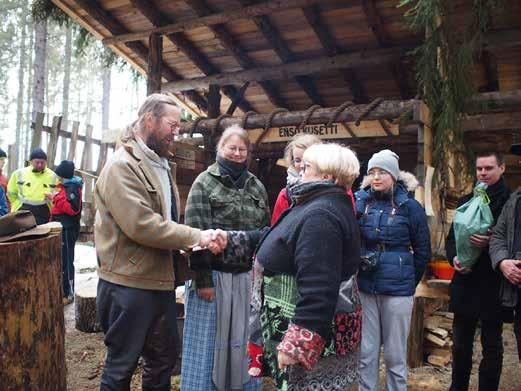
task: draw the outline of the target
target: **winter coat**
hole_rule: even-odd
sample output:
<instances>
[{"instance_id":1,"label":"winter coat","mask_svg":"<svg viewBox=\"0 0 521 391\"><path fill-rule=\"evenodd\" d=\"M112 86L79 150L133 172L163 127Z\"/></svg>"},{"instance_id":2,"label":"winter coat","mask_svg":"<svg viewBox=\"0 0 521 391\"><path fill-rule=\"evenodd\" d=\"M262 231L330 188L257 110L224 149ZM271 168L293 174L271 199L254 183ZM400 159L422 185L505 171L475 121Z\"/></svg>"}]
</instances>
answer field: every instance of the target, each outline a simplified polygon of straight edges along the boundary
<instances>
[{"instance_id":1,"label":"winter coat","mask_svg":"<svg viewBox=\"0 0 521 391\"><path fill-rule=\"evenodd\" d=\"M299 295L296 305L294 323L309 330L317 332L326 339L329 335L341 281L349 279L357 270L360 259L360 250L359 233L351 202L343 190L337 187L332 187L322 192L314 191L309 196L286 211L263 239L257 249L256 256L264 268L264 275L285 274L295 276Z\"/></svg>"},{"instance_id":2,"label":"winter coat","mask_svg":"<svg viewBox=\"0 0 521 391\"><path fill-rule=\"evenodd\" d=\"M60 222L64 228L67 228L80 225L82 206L82 190L83 182L81 178L77 176L74 176L70 179L63 179L63 181L57 185L58 193L53 198L53 206L51 210L52 220Z\"/></svg>"},{"instance_id":3,"label":"winter coat","mask_svg":"<svg viewBox=\"0 0 521 391\"><path fill-rule=\"evenodd\" d=\"M493 230L493 234L489 246L489 253L492 267L497 273L501 273L499 269L499 263L505 259L514 259L515 255L514 240L516 224L519 217L515 210L520 207L521 195L521 187L512 194L504 206L502 211ZM519 298L518 296L519 288L510 283L504 276L501 276L499 295L502 305L512 308L517 305Z\"/></svg>"},{"instance_id":4,"label":"winter coat","mask_svg":"<svg viewBox=\"0 0 521 391\"><path fill-rule=\"evenodd\" d=\"M16 171L12 174L8 184L8 196L11 206L11 211L14 212L20 209L23 204L34 206L47 205L51 209L51 202L45 197L46 193L51 193L55 190L57 177L55 173L47 167L42 172L33 172L33 167L30 165Z\"/></svg>"},{"instance_id":5,"label":"winter coat","mask_svg":"<svg viewBox=\"0 0 521 391\"><path fill-rule=\"evenodd\" d=\"M229 175L221 175L218 164L216 162L198 176L192 185L187 200L185 212L185 224L201 229L246 230L258 229L269 225L269 208L267 194L264 186L257 177L249 172L243 189L237 189ZM196 284L197 288L213 287L213 281L211 275L211 268L196 271ZM249 265L238 269L220 269L225 272L247 272L251 266Z\"/></svg>"},{"instance_id":6,"label":"winter coat","mask_svg":"<svg viewBox=\"0 0 521 391\"><path fill-rule=\"evenodd\" d=\"M366 177L362 184L362 189L355 194L358 220L361 236L361 252L363 256L373 252L378 259L377 265L374 270L359 272L359 285L361 292L395 296L413 296L416 286L422 278L425 267L431 256L430 236L425 212L422 207L411 195L418 183L415 177L411 173L400 172L392 195L375 192L368 186L370 182Z\"/></svg>"},{"instance_id":7,"label":"winter coat","mask_svg":"<svg viewBox=\"0 0 521 391\"><path fill-rule=\"evenodd\" d=\"M6 215L9 211L8 209L6 197L4 189L0 185L0 216L2 216Z\"/></svg>"},{"instance_id":8,"label":"winter coat","mask_svg":"<svg viewBox=\"0 0 521 391\"><path fill-rule=\"evenodd\" d=\"M493 319L502 318L508 321L508 314L502 307L499 298L499 291L501 276L492 269L491 262L487 249L483 249L478 260L472 269L472 273L464 274L456 272L451 282L450 291L450 301L449 310L453 312L471 317L478 317L482 319ZM497 220L509 196L510 192L505 183L503 177L497 183L487 188L487 193L490 199L490 208L495 221ZM446 255L450 263L453 264L453 260L456 255L456 249L453 225L450 230L445 242ZM470 200L473 194L468 194L459 201L459 206Z\"/></svg>"},{"instance_id":9,"label":"winter coat","mask_svg":"<svg viewBox=\"0 0 521 391\"><path fill-rule=\"evenodd\" d=\"M105 165L96 184L95 199L97 210L95 222L95 245L99 263L98 272L100 278L113 283L135 288L157 290L174 290L174 268L172 258L172 250L182 249L186 250L193 247L200 242L200 230L177 223L168 219L172 206L166 204L159 179L135 140L129 139L119 148ZM171 163L171 186L172 198L176 200L176 205L180 205L179 196L175 182L175 165Z\"/></svg>"},{"instance_id":10,"label":"winter coat","mask_svg":"<svg viewBox=\"0 0 521 391\"><path fill-rule=\"evenodd\" d=\"M274 225L282 213L284 211L289 208L290 204L287 194L287 187L284 187L279 193L277 198L275 204L271 219L271 225ZM355 209L355 203L353 193L351 189L347 190L347 194L350 198L353 204L353 209Z\"/></svg>"}]
</instances>

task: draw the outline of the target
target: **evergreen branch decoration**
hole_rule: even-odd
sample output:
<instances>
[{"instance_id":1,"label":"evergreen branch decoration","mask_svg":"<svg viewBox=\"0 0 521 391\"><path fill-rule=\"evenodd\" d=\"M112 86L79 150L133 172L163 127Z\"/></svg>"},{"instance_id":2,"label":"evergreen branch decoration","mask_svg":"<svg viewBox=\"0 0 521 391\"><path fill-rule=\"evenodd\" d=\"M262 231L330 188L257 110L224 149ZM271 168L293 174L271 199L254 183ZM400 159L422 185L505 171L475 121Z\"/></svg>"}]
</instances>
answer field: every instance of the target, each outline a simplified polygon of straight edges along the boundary
<instances>
[{"instance_id":1,"label":"evergreen branch decoration","mask_svg":"<svg viewBox=\"0 0 521 391\"><path fill-rule=\"evenodd\" d=\"M474 174L470 166L461 163L468 157L463 142L463 133L461 129L461 114L465 112L469 99L476 91L471 78L471 69L476 59L480 57L485 33L490 27L491 16L503 5L504 0L472 0L469 4L470 12L466 15L457 14L454 9L456 3L452 0L401 0L398 7L406 7L405 16L411 28L426 35L423 44L414 51L416 62L416 75L422 97L431 110L434 148L433 153L433 163L437 171L436 179L442 199L448 189L449 177L449 156L455 156L453 170L458 173L460 181L452 191L460 194L465 190L464 185L474 178Z\"/></svg>"}]
</instances>

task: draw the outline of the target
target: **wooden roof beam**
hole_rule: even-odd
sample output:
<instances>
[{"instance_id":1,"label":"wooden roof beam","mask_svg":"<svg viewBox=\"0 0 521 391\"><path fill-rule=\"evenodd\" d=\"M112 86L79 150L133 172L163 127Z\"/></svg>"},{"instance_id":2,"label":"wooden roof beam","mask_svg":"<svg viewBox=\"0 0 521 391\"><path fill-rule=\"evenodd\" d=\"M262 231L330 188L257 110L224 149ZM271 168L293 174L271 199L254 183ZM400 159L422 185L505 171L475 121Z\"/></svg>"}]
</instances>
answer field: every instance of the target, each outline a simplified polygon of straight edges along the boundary
<instances>
[{"instance_id":1,"label":"wooden roof beam","mask_svg":"<svg viewBox=\"0 0 521 391\"><path fill-rule=\"evenodd\" d=\"M167 91L176 92L200 88L207 88L209 84L216 84L220 85L233 84L239 84L247 81L278 80L283 80L298 76L307 75L324 71L351 68L373 66L385 64L395 61L406 54L410 47L397 47L399 48L378 49L339 55L337 56L298 61L291 63L267 67L256 68L248 70L225 73L204 77L181 80L164 84L163 89Z\"/></svg>"},{"instance_id":2,"label":"wooden roof beam","mask_svg":"<svg viewBox=\"0 0 521 391\"><path fill-rule=\"evenodd\" d=\"M214 34L217 40L231 53L234 58L243 69L250 69L255 67L255 63L248 55L237 40L232 36L224 25L214 25L209 27ZM258 83L272 104L277 107L287 107L287 104L278 92L276 88L271 81L264 81ZM204 0L187 0L186 2L199 17L203 17L212 14L212 10L208 6Z\"/></svg>"},{"instance_id":3,"label":"wooden roof beam","mask_svg":"<svg viewBox=\"0 0 521 391\"><path fill-rule=\"evenodd\" d=\"M166 36L172 43L178 47L181 52L191 60L198 69L206 75L210 75L219 73L219 70L189 41L184 33L173 33ZM151 2L144 0L131 0L131 4L153 24L155 28L173 23L172 21L157 9ZM237 89L233 86L222 86L221 91L232 100L237 93ZM244 100L241 100L239 107L245 112L253 110L252 106Z\"/></svg>"},{"instance_id":4,"label":"wooden roof beam","mask_svg":"<svg viewBox=\"0 0 521 391\"><path fill-rule=\"evenodd\" d=\"M362 0L362 4L365 16L366 14L367 21L380 47L385 47L389 45L389 40L384 28L383 23L376 7L375 0Z\"/></svg>"},{"instance_id":5,"label":"wooden roof beam","mask_svg":"<svg viewBox=\"0 0 521 391\"><path fill-rule=\"evenodd\" d=\"M240 19L247 19L261 15L266 15L271 13L326 2L329 0L269 0L261 3L238 9L236 7L219 13L213 14L203 17L190 19L181 21L161 27L153 28L131 33L118 33L111 37L103 40L103 44L114 44L118 42L127 42L145 39L152 33L157 33L162 35L189 30L201 27L223 24Z\"/></svg>"},{"instance_id":6,"label":"wooden roof beam","mask_svg":"<svg viewBox=\"0 0 521 391\"><path fill-rule=\"evenodd\" d=\"M119 34L123 34L127 32L126 28L122 25L106 11L102 9L96 0L75 0L76 4L79 6L113 35ZM141 42L130 42L125 45L140 58L146 64L148 63L149 51ZM205 99L195 91L187 91L182 93L204 112L206 112L208 107ZM161 67L162 71L162 76L168 81L174 81L182 78L173 70L169 67L163 64Z\"/></svg>"},{"instance_id":7,"label":"wooden roof beam","mask_svg":"<svg viewBox=\"0 0 521 391\"><path fill-rule=\"evenodd\" d=\"M320 15L320 11L316 5L303 8L303 12L308 22L314 31L326 53L329 56L334 56L342 52L336 43L327 26L323 21ZM365 103L369 100L364 87L359 80L354 69L345 69L340 71L341 74L344 80L350 89L354 103Z\"/></svg>"},{"instance_id":8,"label":"wooden roof beam","mask_svg":"<svg viewBox=\"0 0 521 391\"><path fill-rule=\"evenodd\" d=\"M418 100L399 101L395 100L384 100L376 107L368 112L363 118L363 120L395 119L400 117L403 113L411 111L422 102ZM308 117L307 111L303 111L283 112L274 117L271 122L272 127L291 126L300 124L302 120ZM336 121L340 123L351 122L356 121L362 114L366 112L368 104L349 106L337 116ZM315 110L307 122L309 125L326 123L334 117L337 107L323 108ZM244 127L246 129L262 129L265 125L266 121L270 114L253 114L248 117ZM213 130L217 120L213 119L203 119L198 122L197 132L202 133L210 132ZM220 129L224 129L229 126L242 123L243 117L231 117L227 118L222 118L219 122ZM188 132L191 128L191 123L187 122L182 124L181 132Z\"/></svg>"},{"instance_id":9,"label":"wooden roof beam","mask_svg":"<svg viewBox=\"0 0 521 391\"><path fill-rule=\"evenodd\" d=\"M269 44L283 63L290 63L295 61L296 57L289 48L280 35L276 28L271 22L267 15L262 15L251 18ZM324 102L317 89L311 77L302 75L294 79L314 104L323 106ZM238 0L239 3L247 8L249 7L253 7L254 0Z\"/></svg>"}]
</instances>

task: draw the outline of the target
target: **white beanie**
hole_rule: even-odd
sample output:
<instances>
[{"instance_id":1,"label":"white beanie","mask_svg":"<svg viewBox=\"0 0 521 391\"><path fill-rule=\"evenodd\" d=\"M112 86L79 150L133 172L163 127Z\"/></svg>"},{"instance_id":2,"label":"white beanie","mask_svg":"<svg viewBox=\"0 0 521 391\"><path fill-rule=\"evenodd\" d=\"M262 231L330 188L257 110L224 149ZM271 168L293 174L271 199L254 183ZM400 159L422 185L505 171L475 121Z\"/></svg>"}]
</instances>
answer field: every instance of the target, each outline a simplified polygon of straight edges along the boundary
<instances>
[{"instance_id":1,"label":"white beanie","mask_svg":"<svg viewBox=\"0 0 521 391\"><path fill-rule=\"evenodd\" d=\"M368 172L373 168L379 168L384 170L391 174L394 179L397 180L400 171L398 162L399 156L395 153L389 149L385 149L378 152L374 154L369 161L367 171Z\"/></svg>"}]
</instances>

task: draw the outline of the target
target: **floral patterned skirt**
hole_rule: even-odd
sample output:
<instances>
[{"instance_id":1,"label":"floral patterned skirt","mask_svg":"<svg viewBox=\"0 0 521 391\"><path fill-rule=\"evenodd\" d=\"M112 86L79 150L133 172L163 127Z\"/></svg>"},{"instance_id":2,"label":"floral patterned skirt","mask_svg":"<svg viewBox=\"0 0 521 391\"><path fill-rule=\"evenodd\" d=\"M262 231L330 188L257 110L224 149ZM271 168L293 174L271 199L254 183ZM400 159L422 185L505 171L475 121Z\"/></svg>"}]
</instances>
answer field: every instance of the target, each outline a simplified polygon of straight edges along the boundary
<instances>
[{"instance_id":1,"label":"floral patterned skirt","mask_svg":"<svg viewBox=\"0 0 521 391\"><path fill-rule=\"evenodd\" d=\"M278 369L277 354L277 345L281 342L294 314L297 297L296 281L293 276L283 275L279 275L271 277L264 276L263 287L264 298L260 316L264 346L263 360L265 370L274 380L278 390L318 390L322 391L337 390L346 390L348 386L358 379L359 351L359 343L347 349L338 349L335 341L339 341L337 326L332 321L332 336L317 363L311 371L305 370L300 364L289 366L282 370ZM336 354L341 351L341 355Z\"/></svg>"}]
</instances>

